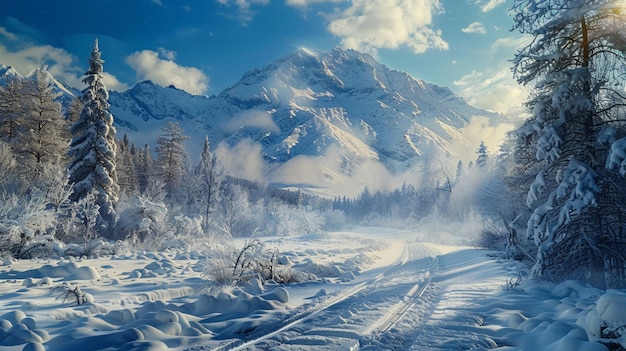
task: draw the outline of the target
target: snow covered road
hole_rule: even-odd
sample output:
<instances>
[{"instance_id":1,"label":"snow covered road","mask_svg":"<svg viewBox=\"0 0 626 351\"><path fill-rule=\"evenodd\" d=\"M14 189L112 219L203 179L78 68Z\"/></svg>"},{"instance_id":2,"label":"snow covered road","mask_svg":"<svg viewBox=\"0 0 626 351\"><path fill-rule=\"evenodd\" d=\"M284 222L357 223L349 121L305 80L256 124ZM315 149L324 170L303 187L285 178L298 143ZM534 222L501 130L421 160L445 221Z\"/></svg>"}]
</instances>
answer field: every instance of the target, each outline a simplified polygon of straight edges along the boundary
<instances>
[{"instance_id":1,"label":"snow covered road","mask_svg":"<svg viewBox=\"0 0 626 351\"><path fill-rule=\"evenodd\" d=\"M468 248L459 248L408 241L404 243L403 253L396 263L366 272L348 288L337 293L335 300L320 307L310 307L315 311L292 323L286 323L270 332L252 336L247 341L221 346L225 350L365 350L450 349L451 345L441 341L446 339L457 340L460 347L496 346L494 342L467 333L479 324L481 318L465 315L459 323L455 308L479 303L480 298L499 293L514 270L485 255L485 251ZM448 317L457 325L452 328L440 327ZM472 284L470 288L463 288L464 283Z\"/></svg>"},{"instance_id":2,"label":"snow covered road","mask_svg":"<svg viewBox=\"0 0 626 351\"><path fill-rule=\"evenodd\" d=\"M320 308L312 308L316 311L294 323L283 327L269 337L264 335L231 349L235 350L284 350L303 349L313 347L320 350L358 349L362 342L391 328L402 316L420 294L420 290L428 285L435 260L431 255L422 257L427 250L422 244L406 242L404 247L403 254L395 264L365 273L354 286L338 293L336 299Z\"/></svg>"}]
</instances>

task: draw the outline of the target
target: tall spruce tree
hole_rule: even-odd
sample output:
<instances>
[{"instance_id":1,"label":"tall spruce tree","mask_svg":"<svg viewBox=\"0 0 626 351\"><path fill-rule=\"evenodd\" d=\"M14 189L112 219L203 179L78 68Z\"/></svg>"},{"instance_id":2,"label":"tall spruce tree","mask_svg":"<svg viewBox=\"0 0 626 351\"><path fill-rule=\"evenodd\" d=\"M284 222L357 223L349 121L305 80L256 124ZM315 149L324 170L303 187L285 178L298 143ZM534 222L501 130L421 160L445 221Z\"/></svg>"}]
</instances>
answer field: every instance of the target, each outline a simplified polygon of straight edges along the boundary
<instances>
[{"instance_id":1,"label":"tall spruce tree","mask_svg":"<svg viewBox=\"0 0 626 351\"><path fill-rule=\"evenodd\" d=\"M165 183L166 199L170 201L175 201L178 189L185 170L185 162L187 153L183 142L188 139L179 124L174 122L168 122L168 124L162 128L163 133L157 137L157 145L156 149L157 155L156 174Z\"/></svg>"},{"instance_id":2,"label":"tall spruce tree","mask_svg":"<svg viewBox=\"0 0 626 351\"><path fill-rule=\"evenodd\" d=\"M513 7L515 23L514 29L533 37L532 41L517 53L513 61L514 73L520 83L536 85L528 105L534 116L519 130L515 160L528 160L525 149L533 146L535 159L529 165L517 168L531 173L527 203L531 211L527 224L527 234L538 248L532 272L534 276L557 280L572 278L586 280L600 287L621 286L626 282L624 253L626 238L624 180L616 178L616 173L604 167L611 143L624 129L623 110L623 69L626 34L623 30L624 14L624 2L616 0L516 0Z\"/></svg>"},{"instance_id":3,"label":"tall spruce tree","mask_svg":"<svg viewBox=\"0 0 626 351\"><path fill-rule=\"evenodd\" d=\"M108 92L103 82L103 62L97 39L96 39L89 63L90 68L84 75L83 81L87 86L83 91L81 98L84 105L79 118L73 125L71 129L73 137L70 147L69 155L72 159L69 165L69 181L73 186L71 200L78 202L87 197L91 192L95 193L94 199L99 209L99 216L96 221L97 230L100 234L108 236L115 222L115 205L118 199L119 187L117 183L116 166L115 160L116 154L115 129L113 125L113 117L109 111Z\"/></svg>"}]
</instances>

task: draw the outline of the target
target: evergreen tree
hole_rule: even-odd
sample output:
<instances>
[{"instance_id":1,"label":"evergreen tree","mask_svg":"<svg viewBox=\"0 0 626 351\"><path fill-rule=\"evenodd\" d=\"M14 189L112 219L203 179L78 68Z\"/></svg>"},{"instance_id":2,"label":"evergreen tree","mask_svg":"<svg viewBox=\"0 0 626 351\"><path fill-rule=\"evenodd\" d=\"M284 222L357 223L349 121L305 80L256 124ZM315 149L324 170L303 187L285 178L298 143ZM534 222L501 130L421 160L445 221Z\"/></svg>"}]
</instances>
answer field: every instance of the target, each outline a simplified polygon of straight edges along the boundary
<instances>
[{"instance_id":1,"label":"evergreen tree","mask_svg":"<svg viewBox=\"0 0 626 351\"><path fill-rule=\"evenodd\" d=\"M157 155L156 175L160 177L165 184L166 196L166 200L174 201L179 186L185 170L185 160L187 156L184 144L184 141L188 139L184 134L182 129L178 123L170 122L162 128L163 134L157 137L157 143L158 145L156 149Z\"/></svg>"},{"instance_id":2,"label":"evergreen tree","mask_svg":"<svg viewBox=\"0 0 626 351\"><path fill-rule=\"evenodd\" d=\"M128 139L128 137L125 133L123 139L118 141L117 145L116 160L116 172L118 176L118 184L120 189L120 193L129 196L138 193L138 176L135 161L135 156L132 151L134 147L132 143Z\"/></svg>"},{"instance_id":3,"label":"evergreen tree","mask_svg":"<svg viewBox=\"0 0 626 351\"><path fill-rule=\"evenodd\" d=\"M17 136L19 128L22 123L25 112L26 96L22 78L14 76L8 79L5 86L0 86L0 139L10 144Z\"/></svg>"},{"instance_id":4,"label":"evergreen tree","mask_svg":"<svg viewBox=\"0 0 626 351\"><path fill-rule=\"evenodd\" d=\"M108 92L103 82L103 62L96 39L89 63L90 67L84 76L83 81L87 86L83 91L81 99L84 105L80 117L73 125L71 129L73 137L70 147L69 155L72 159L69 165L70 183L74 187L70 199L77 202L87 197L90 193L94 193L95 203L98 207L97 229L100 234L108 235L107 231L113 227L115 220L115 205L118 199L119 188L117 181L115 158L116 154L115 131L113 124L113 117L109 111Z\"/></svg>"},{"instance_id":5,"label":"evergreen tree","mask_svg":"<svg viewBox=\"0 0 626 351\"><path fill-rule=\"evenodd\" d=\"M533 276L554 279L578 278L587 280L600 287L624 284L625 268L623 255L625 226L624 218L623 181L616 178L612 172L604 168L610 141L606 136L625 127L616 112L623 104L621 85L617 88L625 59L623 50L626 34L623 30L624 6L621 0L587 0L516 0L513 7L515 14L515 29L534 37L533 41L517 53L513 61L515 74L519 82L525 84L535 83L534 94L528 104L534 115L520 130L515 159L531 161L529 165L517 167L527 173L532 180L526 203L532 210L527 225L527 235L532 238L537 248L533 271ZM528 160L527 147L534 148L534 160Z\"/></svg>"},{"instance_id":6,"label":"evergreen tree","mask_svg":"<svg viewBox=\"0 0 626 351\"><path fill-rule=\"evenodd\" d=\"M455 184L458 184L461 179L463 176L463 163L460 159L457 164L457 166L455 176Z\"/></svg>"},{"instance_id":7,"label":"evergreen tree","mask_svg":"<svg viewBox=\"0 0 626 351\"><path fill-rule=\"evenodd\" d=\"M136 167L139 192L144 195L148 187L150 176L152 173L153 163L153 159L151 151L149 145L146 145L137 152L136 159L135 163Z\"/></svg>"},{"instance_id":8,"label":"evergreen tree","mask_svg":"<svg viewBox=\"0 0 626 351\"><path fill-rule=\"evenodd\" d=\"M40 68L29 78L25 80L24 85L27 96L26 114L23 121L24 131L19 137L19 154L23 156L23 165L32 170L38 164L49 162L57 163L63 161L67 155L69 141L67 133L67 127L61 111L61 104L55 101L61 94L54 92L49 73L44 68Z\"/></svg>"},{"instance_id":9,"label":"evergreen tree","mask_svg":"<svg viewBox=\"0 0 626 351\"><path fill-rule=\"evenodd\" d=\"M478 156L477 157L475 164L479 169L485 168L487 166L489 157L488 152L487 146L485 144L483 140L481 140L481 141L478 148L476 152Z\"/></svg>"},{"instance_id":10,"label":"evergreen tree","mask_svg":"<svg viewBox=\"0 0 626 351\"><path fill-rule=\"evenodd\" d=\"M196 174L199 180L199 196L203 218L203 226L205 231L208 230L210 216L212 209L216 207L218 203L218 196L223 172L217 161L211 153L208 135L205 139L199 163L196 167Z\"/></svg>"}]
</instances>

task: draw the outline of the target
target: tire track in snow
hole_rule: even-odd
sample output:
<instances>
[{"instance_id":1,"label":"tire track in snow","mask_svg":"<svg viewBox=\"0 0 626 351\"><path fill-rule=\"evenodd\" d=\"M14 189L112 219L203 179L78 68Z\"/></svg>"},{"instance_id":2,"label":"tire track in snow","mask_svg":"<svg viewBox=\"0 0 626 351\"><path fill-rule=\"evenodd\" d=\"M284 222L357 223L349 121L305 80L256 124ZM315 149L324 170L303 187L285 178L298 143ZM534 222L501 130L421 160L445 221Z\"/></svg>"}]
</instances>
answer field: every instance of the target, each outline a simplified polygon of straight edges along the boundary
<instances>
[{"instance_id":1,"label":"tire track in snow","mask_svg":"<svg viewBox=\"0 0 626 351\"><path fill-rule=\"evenodd\" d=\"M410 241L405 243L402 254L398 261L383 272L367 280L347 289L315 306L294 315L272 329L258 332L243 340L236 340L220 346L214 350L278 349L285 340L293 346L297 345L299 340L305 345L313 339L326 338L341 339L345 342L344 349L357 350L362 342L367 343L367 339L391 329L417 301L421 296L430 282L431 271L435 266L436 258L431 257L414 260ZM361 332L361 313L372 313L376 321L373 326ZM387 307L390 294L400 300L391 307ZM424 278L415 285L414 278L415 273L423 274ZM340 324L328 323L328 319L340 319ZM400 285L389 281L394 279L400 280ZM383 309L389 311L378 317ZM422 256L426 251L420 247ZM410 279L407 285L407 275ZM277 344L270 347L272 343Z\"/></svg>"},{"instance_id":2,"label":"tire track in snow","mask_svg":"<svg viewBox=\"0 0 626 351\"><path fill-rule=\"evenodd\" d=\"M389 312L380 319L367 330L364 335L378 334L387 332L402 319L407 312L416 304L431 283L431 274L437 263L436 257L434 258L424 280L414 285L401 300L396 303L389 311Z\"/></svg>"}]
</instances>

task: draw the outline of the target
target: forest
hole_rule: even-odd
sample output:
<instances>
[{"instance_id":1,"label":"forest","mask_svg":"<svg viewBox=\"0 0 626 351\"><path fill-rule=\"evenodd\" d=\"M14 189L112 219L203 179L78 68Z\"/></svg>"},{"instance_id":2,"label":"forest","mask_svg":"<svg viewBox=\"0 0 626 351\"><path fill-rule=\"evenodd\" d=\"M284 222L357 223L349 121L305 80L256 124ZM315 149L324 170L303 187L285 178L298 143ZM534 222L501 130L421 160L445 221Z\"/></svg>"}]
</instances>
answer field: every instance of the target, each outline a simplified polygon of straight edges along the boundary
<instances>
[{"instance_id":1,"label":"forest","mask_svg":"<svg viewBox=\"0 0 626 351\"><path fill-rule=\"evenodd\" d=\"M552 6L541 6L533 1L517 1L513 9L516 30L535 38L512 59L512 70L519 83L533 88L525 107L531 116L509 134L507 141L492 153L484 143L477 146L476 159L467 166L460 162L454 175L424 167L420 181L388 192L364 190L357 198L327 198L297 190L287 190L230 177L213 153L207 137L200 158L191 160L184 147L186 136L178 124L171 122L160 132L155 145L136 145L125 136L115 135L114 118L108 110L108 92L103 82L103 60L96 40L83 81L86 87L80 98L62 106L45 67L28 77L9 79L0 89L0 238L2 255L18 258L84 256L112 253L123 244L156 251L169 247L191 247L199 243L226 242L236 237L248 237L260 242L264 236L292 236L352 225L415 227L426 221L462 221L479 218L483 228L473 239L475 244L494 248L525 264L527 277L557 281L576 279L601 288L623 288L626 283L626 118L626 95L623 87L626 34L623 30L624 9L613 2L551 1Z\"/></svg>"}]
</instances>

